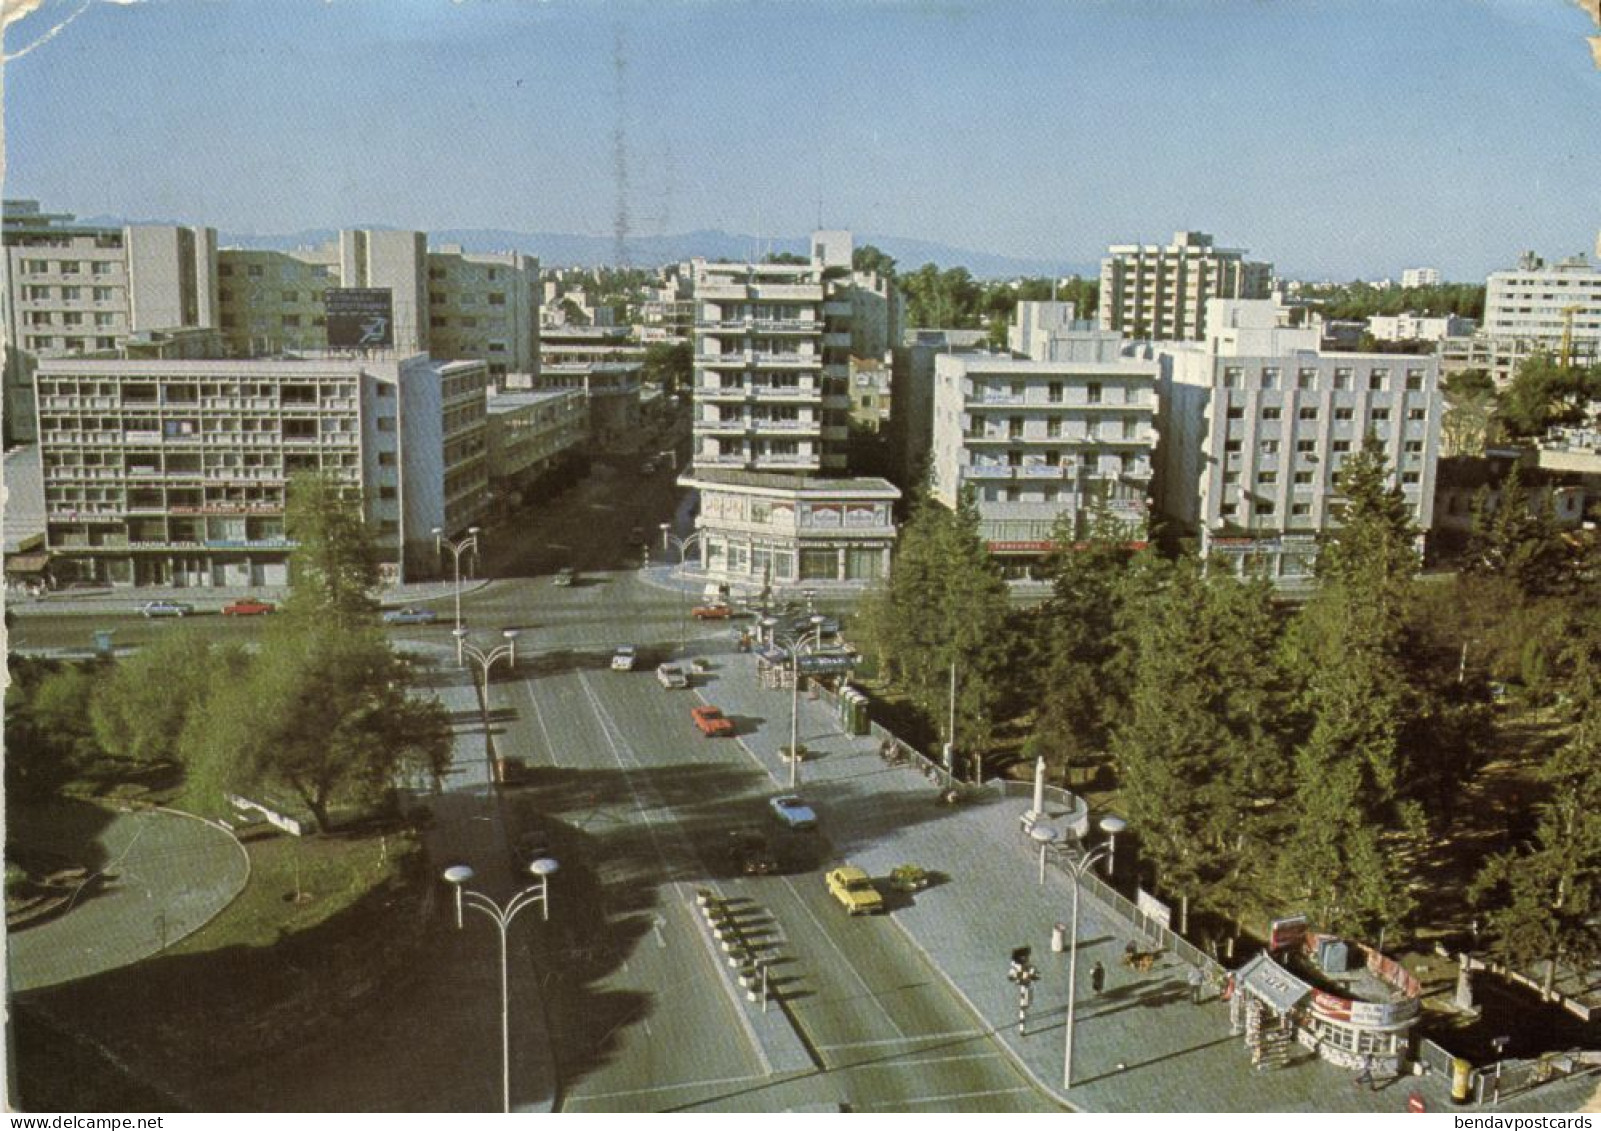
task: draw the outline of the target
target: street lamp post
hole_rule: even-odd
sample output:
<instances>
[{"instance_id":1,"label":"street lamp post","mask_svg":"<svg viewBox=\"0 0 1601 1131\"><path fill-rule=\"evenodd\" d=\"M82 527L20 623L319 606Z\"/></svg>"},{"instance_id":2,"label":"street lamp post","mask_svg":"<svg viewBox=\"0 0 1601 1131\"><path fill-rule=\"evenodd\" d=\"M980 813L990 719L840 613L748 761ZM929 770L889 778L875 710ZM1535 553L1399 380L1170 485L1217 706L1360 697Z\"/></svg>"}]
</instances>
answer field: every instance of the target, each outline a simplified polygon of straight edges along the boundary
<instances>
[{"instance_id":1,"label":"street lamp post","mask_svg":"<svg viewBox=\"0 0 1601 1131\"><path fill-rule=\"evenodd\" d=\"M456 929L463 929L463 906L469 907L489 917L498 928L500 965L503 1109L511 1112L509 1046L508 929L520 912L537 903L541 908L543 921L549 920L548 877L560 868L556 860L543 857L530 862L529 870L539 881L518 892L503 906L483 893L464 887L474 876L474 870L466 865L454 865L444 869L443 878L455 888Z\"/></svg>"},{"instance_id":2,"label":"street lamp post","mask_svg":"<svg viewBox=\"0 0 1601 1131\"><path fill-rule=\"evenodd\" d=\"M1127 828L1127 823L1123 818L1109 814L1101 819L1099 825L1102 831L1108 835L1106 876L1110 879L1114 873L1116 836Z\"/></svg>"},{"instance_id":3,"label":"street lamp post","mask_svg":"<svg viewBox=\"0 0 1601 1131\"><path fill-rule=\"evenodd\" d=\"M467 535L455 540L445 537L443 529L437 526L431 529L436 541L436 554L447 548L452 552L454 564L454 585L455 591L454 614L454 630L458 641L457 658L458 667L464 666L461 644L463 630L462 609L461 557L464 552L470 549L476 557L479 545L480 527L468 527Z\"/></svg>"},{"instance_id":4,"label":"street lamp post","mask_svg":"<svg viewBox=\"0 0 1601 1131\"><path fill-rule=\"evenodd\" d=\"M819 613L810 617L813 628L797 639L784 635L781 646L789 653L792 672L792 696L791 741L789 748L790 773L789 778L789 789L796 789L798 782L799 751L798 740L798 719L799 657L809 640L820 645L821 635L821 625L824 619ZM780 644L780 637L775 633L769 632L773 644Z\"/></svg>"},{"instance_id":5,"label":"street lamp post","mask_svg":"<svg viewBox=\"0 0 1601 1131\"><path fill-rule=\"evenodd\" d=\"M486 745L486 757L489 753L489 740L490 732L488 710L488 691L490 670L496 662L505 659L509 668L516 669L516 640L520 632L515 629L504 629L501 634L506 642L487 651L466 641L467 631L464 627L454 630L459 656L464 654L478 663L481 673L481 715ZM493 776L493 764L491 770Z\"/></svg>"},{"instance_id":6,"label":"street lamp post","mask_svg":"<svg viewBox=\"0 0 1601 1131\"><path fill-rule=\"evenodd\" d=\"M1108 846L1101 846L1087 852L1068 866L1072 879L1071 887L1072 893L1069 942L1069 970L1068 974L1063 1086L1064 1091L1071 1089L1076 995L1076 970L1078 927L1079 886L1082 878L1103 855L1109 854Z\"/></svg>"}]
</instances>

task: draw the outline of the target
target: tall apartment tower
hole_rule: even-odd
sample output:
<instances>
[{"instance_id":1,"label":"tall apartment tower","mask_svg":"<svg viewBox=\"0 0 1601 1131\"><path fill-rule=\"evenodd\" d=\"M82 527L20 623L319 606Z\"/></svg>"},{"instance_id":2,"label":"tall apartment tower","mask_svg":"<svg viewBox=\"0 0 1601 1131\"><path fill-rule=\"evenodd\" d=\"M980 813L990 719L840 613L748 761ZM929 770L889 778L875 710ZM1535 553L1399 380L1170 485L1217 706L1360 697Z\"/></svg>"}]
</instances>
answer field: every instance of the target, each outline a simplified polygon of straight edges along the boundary
<instances>
[{"instance_id":1,"label":"tall apartment tower","mask_svg":"<svg viewBox=\"0 0 1601 1131\"><path fill-rule=\"evenodd\" d=\"M811 260L805 264L693 262L696 325L694 339L694 465L696 470L717 469L835 474L845 472L848 429L852 298L850 233L819 232L814 235Z\"/></svg>"},{"instance_id":2,"label":"tall apartment tower","mask_svg":"<svg viewBox=\"0 0 1601 1131\"><path fill-rule=\"evenodd\" d=\"M1572 356L1588 360L1601 356L1601 267L1579 254L1549 265L1531 254L1526 253L1517 269L1492 272L1487 277L1483 334L1489 338L1526 340L1530 349L1559 350L1566 335Z\"/></svg>"},{"instance_id":3,"label":"tall apartment tower","mask_svg":"<svg viewBox=\"0 0 1601 1131\"><path fill-rule=\"evenodd\" d=\"M6 340L4 379L4 425L6 445L37 439L32 375L37 361L120 347L133 333L217 325L217 237L214 229L167 226L78 226L71 215L44 213L34 201L5 201L3 208L4 285L0 292Z\"/></svg>"},{"instance_id":4,"label":"tall apartment tower","mask_svg":"<svg viewBox=\"0 0 1601 1131\"><path fill-rule=\"evenodd\" d=\"M1130 339L1163 341L1202 340L1206 334L1206 303L1211 299L1262 299L1270 297L1272 264L1245 260L1246 250L1215 247L1211 235L1180 230L1169 245L1113 245L1102 263L1100 279L1099 323L1102 330L1115 331Z\"/></svg>"},{"instance_id":5,"label":"tall apartment tower","mask_svg":"<svg viewBox=\"0 0 1601 1131\"><path fill-rule=\"evenodd\" d=\"M1208 316L1212 329L1205 344L1169 347L1160 353L1158 506L1177 534L1195 538L1207 559L1290 586L1310 580L1320 535L1338 527L1336 479L1341 466L1371 435L1378 439L1419 531L1431 527L1443 405L1437 357L1410 354L1320 353L1318 327L1289 327L1285 310L1270 302L1213 300Z\"/></svg>"}]
</instances>

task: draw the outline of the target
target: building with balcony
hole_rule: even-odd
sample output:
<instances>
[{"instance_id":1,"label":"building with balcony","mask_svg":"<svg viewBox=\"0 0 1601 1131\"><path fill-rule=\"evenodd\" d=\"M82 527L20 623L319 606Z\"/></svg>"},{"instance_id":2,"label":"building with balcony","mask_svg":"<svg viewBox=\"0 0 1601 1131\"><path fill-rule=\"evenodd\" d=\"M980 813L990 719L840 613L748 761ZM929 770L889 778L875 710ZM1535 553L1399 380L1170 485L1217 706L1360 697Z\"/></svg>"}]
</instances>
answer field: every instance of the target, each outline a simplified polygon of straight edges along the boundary
<instances>
[{"instance_id":1,"label":"building with balcony","mask_svg":"<svg viewBox=\"0 0 1601 1131\"><path fill-rule=\"evenodd\" d=\"M1439 342L1449 337L1459 337L1473 334L1478 324L1475 320L1451 314L1437 316L1421 315L1409 311L1394 315L1374 315L1367 319L1367 332L1379 342Z\"/></svg>"},{"instance_id":2,"label":"building with balcony","mask_svg":"<svg viewBox=\"0 0 1601 1131\"><path fill-rule=\"evenodd\" d=\"M539 377L530 384L539 389L579 389L586 399L591 441L599 450L632 450L637 443L641 420L641 390L644 347L633 337L628 327L547 325L541 328L541 367Z\"/></svg>"},{"instance_id":3,"label":"building with balcony","mask_svg":"<svg viewBox=\"0 0 1601 1131\"><path fill-rule=\"evenodd\" d=\"M1207 317L1212 328L1208 342L1162 350L1157 427L1162 436L1157 483L1158 508L1176 535L1198 539L1204 557L1290 585L1309 579L1321 535L1337 527L1335 478L1346 457L1360 449L1367 435L1377 436L1420 531L1428 530L1432 521L1442 413L1438 359L1433 356L1318 352L1319 329L1287 326L1271 303L1213 300Z\"/></svg>"},{"instance_id":4,"label":"building with balcony","mask_svg":"<svg viewBox=\"0 0 1601 1131\"><path fill-rule=\"evenodd\" d=\"M460 530L478 518L487 494L484 409L487 368L480 362L437 363L422 355L400 360L298 360L156 359L102 355L41 360L36 382L47 545L57 579L123 586L244 586L285 584L291 544L284 529L288 482L301 471L327 474L356 494L375 537L385 579L404 581L436 570L433 528Z\"/></svg>"},{"instance_id":5,"label":"building with balcony","mask_svg":"<svg viewBox=\"0 0 1601 1131\"><path fill-rule=\"evenodd\" d=\"M888 575L896 531L892 512L901 492L886 480L869 478L835 479L719 468L697 468L680 479L681 484L700 491L697 530L685 547L707 577L750 592L803 583L868 585Z\"/></svg>"},{"instance_id":6,"label":"building with balcony","mask_svg":"<svg viewBox=\"0 0 1601 1131\"><path fill-rule=\"evenodd\" d=\"M1137 340L1201 340L1206 336L1206 306L1210 299L1266 299L1271 293L1272 264L1245 260L1245 250L1215 247L1211 235L1181 230L1169 245L1113 245L1102 261L1099 296L1099 320L1101 328Z\"/></svg>"},{"instance_id":7,"label":"building with balcony","mask_svg":"<svg viewBox=\"0 0 1601 1131\"><path fill-rule=\"evenodd\" d=\"M1594 364L1601 359L1601 268L1580 254L1549 265L1532 253L1524 253L1516 270L1492 272L1487 278L1484 323L1478 332L1470 336L1453 336L1442 342L1442 358L1447 374L1469 368L1486 368L1500 385L1509 382L1524 359L1541 352L1556 356L1566 347L1569 359L1578 364ZM1598 237L1597 255L1601 258L1601 237Z\"/></svg>"},{"instance_id":8,"label":"building with balcony","mask_svg":"<svg viewBox=\"0 0 1601 1131\"><path fill-rule=\"evenodd\" d=\"M931 489L934 498L954 509L963 493L970 490L978 509L981 536L1011 576L1024 576L1057 548L1056 537L1065 518L1068 537L1083 538L1110 525L1131 542L1146 541L1156 432L1158 362L1144 349L1070 319L1036 342L1033 358L975 352L936 355ZM1033 307L1069 304L1020 304L1019 319L1025 327L1035 324Z\"/></svg>"}]
</instances>

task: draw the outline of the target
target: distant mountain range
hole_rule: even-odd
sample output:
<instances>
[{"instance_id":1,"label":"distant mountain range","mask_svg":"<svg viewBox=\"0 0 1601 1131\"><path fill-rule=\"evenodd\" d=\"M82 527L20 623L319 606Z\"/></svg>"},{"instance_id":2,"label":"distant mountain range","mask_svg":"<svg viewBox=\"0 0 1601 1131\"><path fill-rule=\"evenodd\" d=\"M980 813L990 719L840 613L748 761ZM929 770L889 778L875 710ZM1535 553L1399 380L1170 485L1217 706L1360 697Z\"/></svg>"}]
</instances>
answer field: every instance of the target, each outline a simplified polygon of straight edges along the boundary
<instances>
[{"instance_id":1,"label":"distant mountain range","mask_svg":"<svg viewBox=\"0 0 1601 1131\"><path fill-rule=\"evenodd\" d=\"M1006 278L1015 276L1098 275L1099 262L1012 257L923 240L884 235L854 234L857 247L872 244L895 259L900 272L910 272L929 262L945 269L960 266L979 278ZM616 265L616 243L613 237L489 229L441 229L428 232L431 248L453 243L470 252L515 250L538 257L543 267ZM743 262L768 253L807 254L809 238L761 238L712 229L662 236L631 236L626 243L628 266L652 267L699 257ZM283 234L249 235L220 231L219 242L224 247L282 250L325 244L337 236L336 229L312 229ZM104 225L181 223L169 220L133 220L98 215L78 222ZM394 225L352 224L350 228L392 229Z\"/></svg>"}]
</instances>

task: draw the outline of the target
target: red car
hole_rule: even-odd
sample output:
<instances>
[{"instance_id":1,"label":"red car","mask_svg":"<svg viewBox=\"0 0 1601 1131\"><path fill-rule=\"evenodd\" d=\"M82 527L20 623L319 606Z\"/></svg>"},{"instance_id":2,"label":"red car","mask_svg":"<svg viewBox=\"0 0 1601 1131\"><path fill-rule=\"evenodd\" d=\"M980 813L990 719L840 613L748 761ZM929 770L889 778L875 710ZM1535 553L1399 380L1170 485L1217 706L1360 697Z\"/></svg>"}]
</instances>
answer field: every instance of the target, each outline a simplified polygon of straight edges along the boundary
<instances>
[{"instance_id":1,"label":"red car","mask_svg":"<svg viewBox=\"0 0 1601 1131\"><path fill-rule=\"evenodd\" d=\"M696 726L708 737L731 736L735 733L735 726L732 720L723 715L718 707L710 705L704 705L692 709L692 717Z\"/></svg>"},{"instance_id":2,"label":"red car","mask_svg":"<svg viewBox=\"0 0 1601 1131\"><path fill-rule=\"evenodd\" d=\"M712 619L728 619L732 614L731 608L725 604L713 604L695 607L692 612L693 617L701 620Z\"/></svg>"},{"instance_id":3,"label":"red car","mask_svg":"<svg viewBox=\"0 0 1601 1131\"><path fill-rule=\"evenodd\" d=\"M242 598L223 607L221 611L222 615L233 616L249 616L270 614L275 611L275 606L271 603L252 598Z\"/></svg>"}]
</instances>

